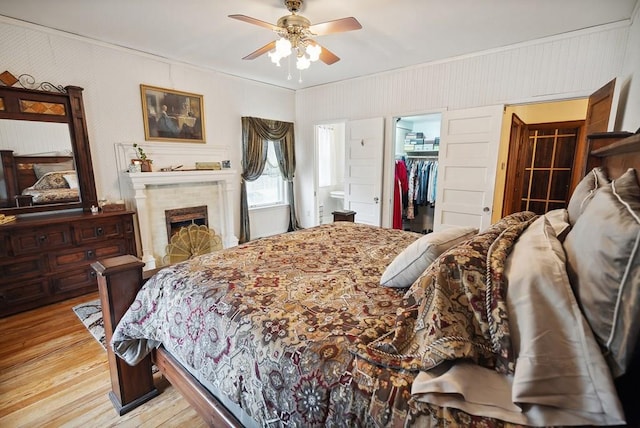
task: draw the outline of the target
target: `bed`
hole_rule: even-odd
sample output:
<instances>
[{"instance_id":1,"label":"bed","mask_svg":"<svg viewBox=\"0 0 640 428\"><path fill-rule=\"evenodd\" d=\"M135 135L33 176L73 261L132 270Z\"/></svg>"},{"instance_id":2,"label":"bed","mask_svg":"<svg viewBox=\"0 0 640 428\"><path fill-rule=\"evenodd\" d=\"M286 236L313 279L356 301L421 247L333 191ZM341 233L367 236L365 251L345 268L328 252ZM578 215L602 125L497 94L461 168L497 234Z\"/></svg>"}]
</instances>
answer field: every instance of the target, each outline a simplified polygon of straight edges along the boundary
<instances>
[{"instance_id":1,"label":"bed","mask_svg":"<svg viewBox=\"0 0 640 428\"><path fill-rule=\"evenodd\" d=\"M96 262L107 340L112 386L110 397L121 414L156 395L151 374L151 355L156 366L212 426L421 426L619 425L637 419L633 391L638 369L640 271L638 251L640 192L634 167L640 169L640 138L636 135L593 150L588 173L575 190L567 210L558 210L540 216L527 212L511 214L482 232L461 228L425 235L341 222L262 239L164 268L144 282L141 262L130 255Z\"/></svg>"},{"instance_id":2,"label":"bed","mask_svg":"<svg viewBox=\"0 0 640 428\"><path fill-rule=\"evenodd\" d=\"M79 186L74 164L73 156L59 155L48 156L30 155L17 156L10 152L5 150L4 162L6 171L8 195L8 199L17 199L21 205L36 205L75 202L79 201Z\"/></svg>"}]
</instances>

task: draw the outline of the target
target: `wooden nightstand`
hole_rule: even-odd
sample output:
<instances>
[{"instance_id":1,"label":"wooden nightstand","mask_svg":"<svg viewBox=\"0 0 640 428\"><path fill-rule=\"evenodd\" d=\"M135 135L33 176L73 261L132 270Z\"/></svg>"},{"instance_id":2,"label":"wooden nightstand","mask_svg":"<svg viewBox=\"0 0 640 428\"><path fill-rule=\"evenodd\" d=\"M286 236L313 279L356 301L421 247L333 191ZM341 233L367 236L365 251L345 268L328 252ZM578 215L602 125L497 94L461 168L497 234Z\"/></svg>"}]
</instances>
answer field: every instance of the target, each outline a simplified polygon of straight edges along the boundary
<instances>
[{"instance_id":1,"label":"wooden nightstand","mask_svg":"<svg viewBox=\"0 0 640 428\"><path fill-rule=\"evenodd\" d=\"M343 221L354 222L354 218L356 213L355 211L345 210L337 210L332 212L334 222L341 221Z\"/></svg>"}]
</instances>

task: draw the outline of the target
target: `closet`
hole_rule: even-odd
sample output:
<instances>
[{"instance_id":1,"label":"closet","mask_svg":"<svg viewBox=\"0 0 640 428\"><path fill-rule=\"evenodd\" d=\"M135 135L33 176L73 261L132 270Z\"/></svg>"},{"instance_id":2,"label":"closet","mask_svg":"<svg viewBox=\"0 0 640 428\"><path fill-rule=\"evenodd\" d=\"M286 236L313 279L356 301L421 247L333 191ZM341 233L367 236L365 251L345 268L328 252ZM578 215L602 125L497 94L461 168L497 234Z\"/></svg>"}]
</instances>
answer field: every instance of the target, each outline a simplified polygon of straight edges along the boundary
<instances>
[{"instance_id":1,"label":"closet","mask_svg":"<svg viewBox=\"0 0 640 428\"><path fill-rule=\"evenodd\" d=\"M438 172L439 141L440 137L441 113L435 113L427 115L395 117L395 154L393 228L425 233L433 232L433 224Z\"/></svg>"}]
</instances>

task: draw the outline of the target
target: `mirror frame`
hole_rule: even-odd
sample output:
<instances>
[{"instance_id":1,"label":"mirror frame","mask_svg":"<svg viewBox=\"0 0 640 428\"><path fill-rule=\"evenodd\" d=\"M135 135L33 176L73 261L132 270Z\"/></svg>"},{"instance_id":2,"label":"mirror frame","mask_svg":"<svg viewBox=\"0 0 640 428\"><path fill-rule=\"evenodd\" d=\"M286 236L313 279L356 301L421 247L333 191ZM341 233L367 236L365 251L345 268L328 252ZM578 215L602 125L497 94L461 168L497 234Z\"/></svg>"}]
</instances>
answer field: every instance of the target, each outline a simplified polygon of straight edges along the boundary
<instances>
[{"instance_id":1,"label":"mirror frame","mask_svg":"<svg viewBox=\"0 0 640 428\"><path fill-rule=\"evenodd\" d=\"M88 135L82 96L83 88L75 86L58 87L45 82L37 87L42 89L29 89L12 86L21 81L14 77L11 84L0 86L0 120L7 119L67 123L69 127L70 137L80 194L80 202L57 203L20 207L1 208L0 213L17 214L76 209L81 208L85 211L90 211L92 205L98 206L97 196ZM23 111L21 100L32 101L37 101L64 105L64 115L59 115L28 112ZM7 72L0 75L4 77Z\"/></svg>"}]
</instances>

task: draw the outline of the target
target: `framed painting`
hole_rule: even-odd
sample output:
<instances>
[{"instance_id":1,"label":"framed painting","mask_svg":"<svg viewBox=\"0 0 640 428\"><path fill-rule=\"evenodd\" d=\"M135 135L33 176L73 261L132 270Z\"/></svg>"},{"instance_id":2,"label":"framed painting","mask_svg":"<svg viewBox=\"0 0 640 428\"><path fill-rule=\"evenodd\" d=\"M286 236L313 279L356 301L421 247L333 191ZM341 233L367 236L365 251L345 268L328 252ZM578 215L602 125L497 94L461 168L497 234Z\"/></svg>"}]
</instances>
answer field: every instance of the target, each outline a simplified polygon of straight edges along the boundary
<instances>
[{"instance_id":1,"label":"framed painting","mask_svg":"<svg viewBox=\"0 0 640 428\"><path fill-rule=\"evenodd\" d=\"M140 84L145 135L145 140L205 143L204 124L203 96L196 94L151 86Z\"/></svg>"}]
</instances>

